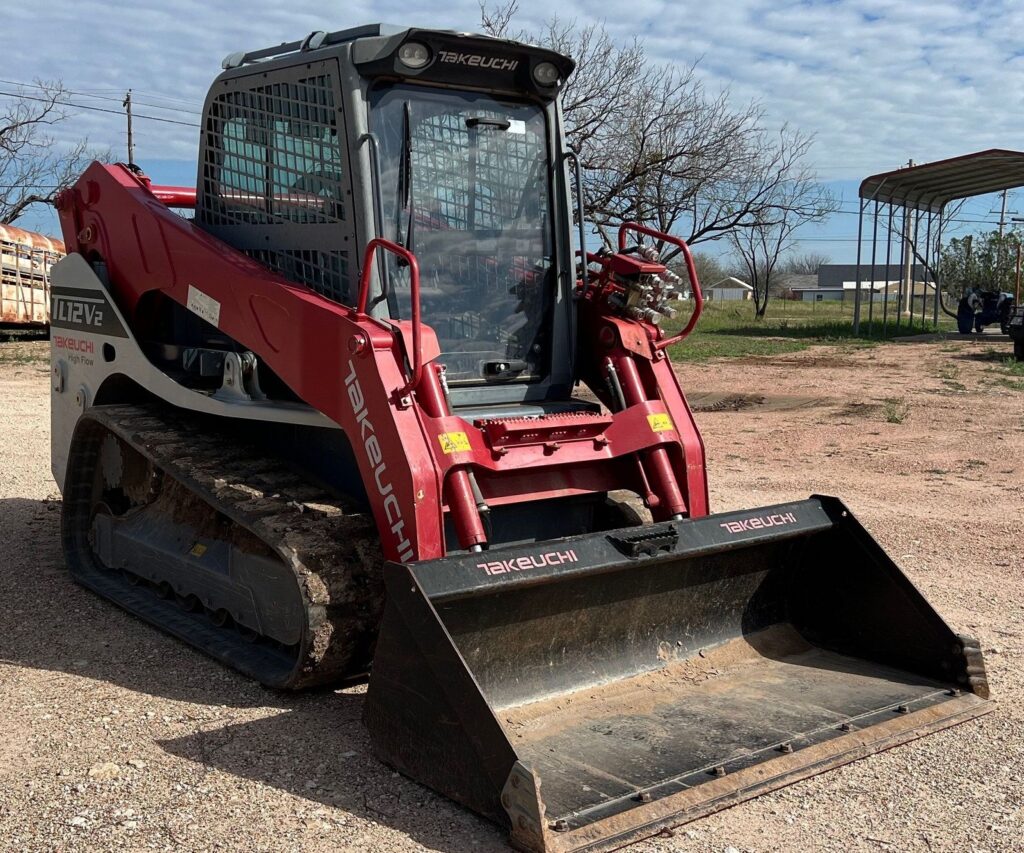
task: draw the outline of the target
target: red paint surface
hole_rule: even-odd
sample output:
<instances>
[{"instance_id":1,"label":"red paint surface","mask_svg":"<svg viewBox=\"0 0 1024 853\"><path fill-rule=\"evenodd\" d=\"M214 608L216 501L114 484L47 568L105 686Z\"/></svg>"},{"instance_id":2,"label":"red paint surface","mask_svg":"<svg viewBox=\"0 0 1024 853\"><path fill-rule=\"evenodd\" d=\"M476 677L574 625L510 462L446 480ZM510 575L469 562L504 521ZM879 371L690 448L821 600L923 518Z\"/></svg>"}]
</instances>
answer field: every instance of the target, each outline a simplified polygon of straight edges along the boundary
<instances>
[{"instance_id":1,"label":"red paint surface","mask_svg":"<svg viewBox=\"0 0 1024 853\"><path fill-rule=\"evenodd\" d=\"M444 508L456 509L460 537L471 543L483 535L466 475L474 471L486 501L494 505L625 488L644 493L639 471L642 467L660 499L654 512L657 519L681 510L694 517L708 514L703 444L675 375L662 352L638 344L653 328L613 316L598 298L579 301L581 340L597 342L601 328L613 329L608 341L581 355L583 379L609 404L600 366L610 357L631 375L630 399L625 410L601 416L598 434L564 434L572 426L563 415L534 421L538 440L530 441L519 418L480 426L447 414L432 363L439 350L433 330L420 324L383 322L324 298L303 286L287 281L178 216L143 181L122 167L93 164L57 202L68 250L107 261L113 296L133 329L146 321L138 312L142 295L155 290L185 306L189 284L221 303L219 329L260 356L300 398L342 426L351 440L388 560L430 559L444 555ZM445 454L438 436L453 431L466 433L471 450ZM675 429L654 433L647 415L669 414ZM419 387L412 391L406 361L423 366ZM266 320L268 316L286 317L293 332L288 337ZM402 403L403 392L412 394L409 406ZM420 359L412 356L419 338Z\"/></svg>"}]
</instances>

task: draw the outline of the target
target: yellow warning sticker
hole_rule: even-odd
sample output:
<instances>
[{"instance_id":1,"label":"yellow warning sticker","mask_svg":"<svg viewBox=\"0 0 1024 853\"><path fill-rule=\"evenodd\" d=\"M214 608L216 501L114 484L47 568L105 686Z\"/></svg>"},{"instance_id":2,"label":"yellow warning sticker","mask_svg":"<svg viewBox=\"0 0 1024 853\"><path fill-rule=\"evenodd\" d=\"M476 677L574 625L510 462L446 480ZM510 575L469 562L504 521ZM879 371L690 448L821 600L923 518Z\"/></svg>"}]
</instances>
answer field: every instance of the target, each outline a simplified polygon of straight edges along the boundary
<instances>
[{"instance_id":1,"label":"yellow warning sticker","mask_svg":"<svg viewBox=\"0 0 1024 853\"><path fill-rule=\"evenodd\" d=\"M674 425L670 416L666 413L660 413L658 414L648 414L647 419L653 432L657 433L674 430Z\"/></svg>"},{"instance_id":2,"label":"yellow warning sticker","mask_svg":"<svg viewBox=\"0 0 1024 853\"><path fill-rule=\"evenodd\" d=\"M189 552L192 556L198 557L202 557L207 550L207 546L201 543L196 542Z\"/></svg>"},{"instance_id":3,"label":"yellow warning sticker","mask_svg":"<svg viewBox=\"0 0 1024 853\"><path fill-rule=\"evenodd\" d=\"M471 446L467 434L461 430L454 432L443 433L438 436L442 450L446 455L458 452L471 452Z\"/></svg>"}]
</instances>

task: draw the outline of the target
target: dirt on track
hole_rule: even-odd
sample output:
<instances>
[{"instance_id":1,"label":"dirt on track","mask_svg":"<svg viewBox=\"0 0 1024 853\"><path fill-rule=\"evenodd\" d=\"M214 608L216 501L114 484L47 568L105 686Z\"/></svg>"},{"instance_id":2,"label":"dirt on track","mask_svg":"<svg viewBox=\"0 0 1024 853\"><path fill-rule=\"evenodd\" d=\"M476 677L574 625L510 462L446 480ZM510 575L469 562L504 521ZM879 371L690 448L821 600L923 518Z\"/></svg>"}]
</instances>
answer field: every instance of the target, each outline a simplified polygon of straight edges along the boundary
<instances>
[{"instance_id":1,"label":"dirt on track","mask_svg":"<svg viewBox=\"0 0 1024 853\"><path fill-rule=\"evenodd\" d=\"M505 851L503 835L477 817L388 770L372 757L361 719L362 689L288 696L266 691L73 585L63 567L58 536L59 496L49 474L48 377L44 345L6 344L0 346L0 729L0 849L9 850ZM1024 849L1024 395L997 382L991 358L978 344L919 343L849 351L821 347L775 359L731 360L679 367L706 439L713 510L739 509L821 493L840 495L956 630L980 637L998 710L986 717L767 795L630 848L636 851L724 851L893 850L1015 851Z\"/></svg>"}]
</instances>

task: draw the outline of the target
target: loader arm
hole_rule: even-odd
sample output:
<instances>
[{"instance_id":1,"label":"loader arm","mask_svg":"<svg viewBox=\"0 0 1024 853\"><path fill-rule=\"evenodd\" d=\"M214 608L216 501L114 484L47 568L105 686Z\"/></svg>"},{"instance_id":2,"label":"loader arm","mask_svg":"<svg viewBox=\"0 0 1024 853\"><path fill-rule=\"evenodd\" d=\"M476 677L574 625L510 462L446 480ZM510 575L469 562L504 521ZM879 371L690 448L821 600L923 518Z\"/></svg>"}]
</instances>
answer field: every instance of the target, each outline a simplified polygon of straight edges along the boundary
<instances>
[{"instance_id":1,"label":"loader arm","mask_svg":"<svg viewBox=\"0 0 1024 853\"><path fill-rule=\"evenodd\" d=\"M300 399L341 426L352 442L387 557L404 562L443 556L448 550L485 545L479 514L460 476L472 471L487 504L495 507L631 488L649 503L655 518L702 516L708 512L702 441L668 358L653 346L654 327L610 313L596 301L584 329L599 329L599 342L585 341L579 360L594 391L617 409L606 413L579 412L527 418L462 417L448 407L441 384L437 337L415 309L412 320L390 321L367 315L366 296L349 308L277 276L168 209L143 179L123 166L95 164L57 202L66 234L73 235L72 252L106 264L112 298L131 326L145 328L145 308L157 293L194 312L202 305L212 326L257 355ZM621 406L610 400L599 364L613 362L627 396ZM445 514L452 516L459 540L445 542ZM363 293L369 288L370 268L363 263ZM408 367L421 378L413 390ZM371 260L378 243L370 243L365 257Z\"/></svg>"}]
</instances>

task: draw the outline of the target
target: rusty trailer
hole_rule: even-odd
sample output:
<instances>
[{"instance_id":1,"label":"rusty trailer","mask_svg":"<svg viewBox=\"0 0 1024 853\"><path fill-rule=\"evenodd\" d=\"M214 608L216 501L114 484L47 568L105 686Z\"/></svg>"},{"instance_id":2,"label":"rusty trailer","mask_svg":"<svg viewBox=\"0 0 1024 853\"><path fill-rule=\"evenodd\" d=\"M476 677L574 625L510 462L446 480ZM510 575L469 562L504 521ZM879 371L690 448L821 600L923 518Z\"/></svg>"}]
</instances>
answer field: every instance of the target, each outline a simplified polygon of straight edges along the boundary
<instances>
[{"instance_id":1,"label":"rusty trailer","mask_svg":"<svg viewBox=\"0 0 1024 853\"><path fill-rule=\"evenodd\" d=\"M0 225L0 326L45 327L50 321L50 270L66 253L64 244L60 240L8 225Z\"/></svg>"}]
</instances>

